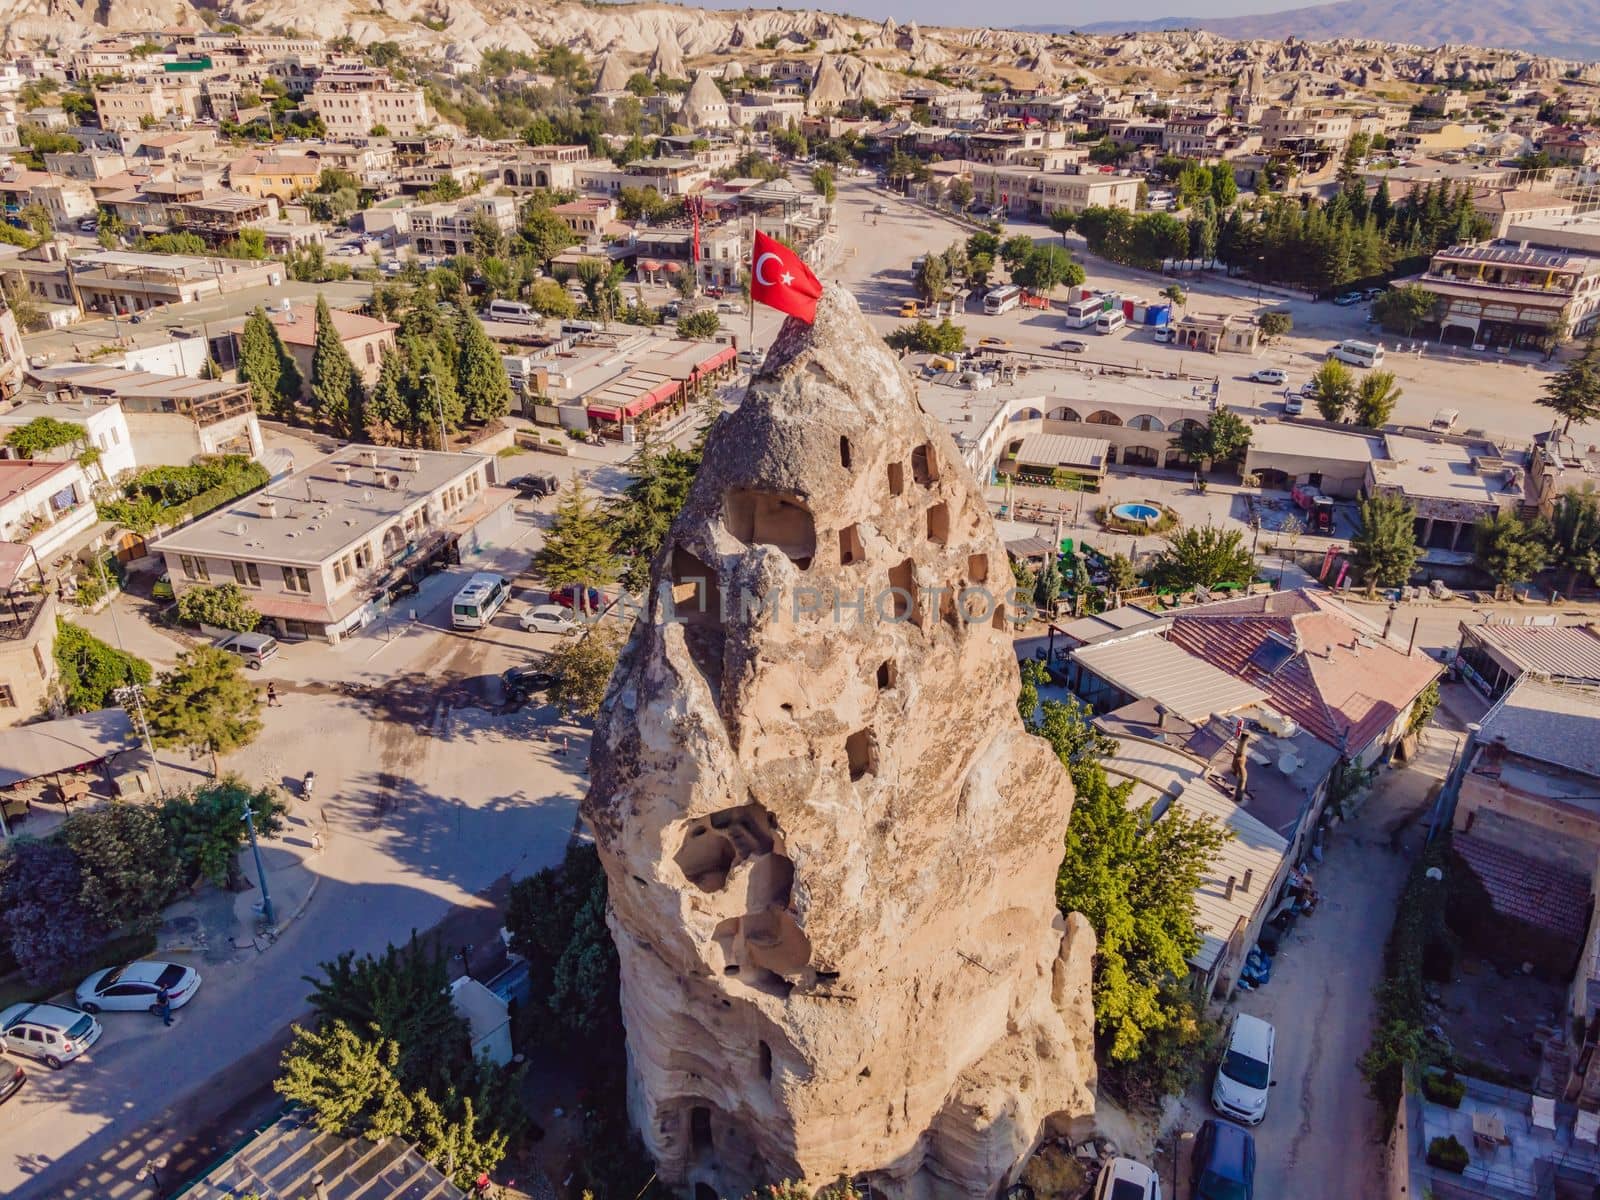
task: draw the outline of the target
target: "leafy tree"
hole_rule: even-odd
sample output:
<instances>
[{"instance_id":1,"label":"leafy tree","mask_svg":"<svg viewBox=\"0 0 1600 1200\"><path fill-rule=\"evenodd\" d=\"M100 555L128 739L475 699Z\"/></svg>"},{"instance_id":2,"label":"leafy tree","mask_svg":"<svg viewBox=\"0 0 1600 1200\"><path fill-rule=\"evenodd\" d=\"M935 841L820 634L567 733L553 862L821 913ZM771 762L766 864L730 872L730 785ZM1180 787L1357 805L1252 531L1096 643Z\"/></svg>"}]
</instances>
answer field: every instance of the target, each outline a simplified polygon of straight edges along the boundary
<instances>
[{"instance_id":1,"label":"leafy tree","mask_svg":"<svg viewBox=\"0 0 1600 1200\"><path fill-rule=\"evenodd\" d=\"M830 203L836 199L837 191L834 173L831 167L819 165L812 171L812 183L814 191Z\"/></svg>"},{"instance_id":2,"label":"leafy tree","mask_svg":"<svg viewBox=\"0 0 1600 1200\"><path fill-rule=\"evenodd\" d=\"M87 443L87 431L81 424L60 420L47 416L40 416L11 430L4 439L4 445L15 451L18 458L40 458L59 448Z\"/></svg>"},{"instance_id":3,"label":"leafy tree","mask_svg":"<svg viewBox=\"0 0 1600 1200\"><path fill-rule=\"evenodd\" d=\"M1582 353L1547 383L1542 396L1535 399L1535 403L1554 411L1564 420L1563 434L1569 433L1572 423L1588 424L1600 418L1600 330L1590 334Z\"/></svg>"},{"instance_id":4,"label":"leafy tree","mask_svg":"<svg viewBox=\"0 0 1600 1200\"><path fill-rule=\"evenodd\" d=\"M455 1009L449 993L450 978L444 953L435 943L423 943L414 932L404 948L389 944L381 957L344 952L333 960L319 964L320 974L303 977L314 989L307 999L323 1022L341 1022L379 1040L396 1042L401 1050L396 1065L399 1080L408 1090L420 1087L443 1088L470 1057L470 1039L466 1022Z\"/></svg>"},{"instance_id":5,"label":"leafy tree","mask_svg":"<svg viewBox=\"0 0 1600 1200\"><path fill-rule=\"evenodd\" d=\"M998 246L998 255L1009 270L1015 271L1035 250L1035 241L1026 234L1017 234L1007 239Z\"/></svg>"},{"instance_id":6,"label":"leafy tree","mask_svg":"<svg viewBox=\"0 0 1600 1200\"><path fill-rule=\"evenodd\" d=\"M1066 246L1066 235L1076 227L1079 215L1074 211L1069 209L1057 209L1049 214L1047 221L1049 228L1061 237L1063 250Z\"/></svg>"},{"instance_id":7,"label":"leafy tree","mask_svg":"<svg viewBox=\"0 0 1600 1200\"><path fill-rule=\"evenodd\" d=\"M971 181L962 176L956 176L951 179L946 187L946 199L952 208L958 212L965 212L972 205L974 198L974 191Z\"/></svg>"},{"instance_id":8,"label":"leafy tree","mask_svg":"<svg viewBox=\"0 0 1600 1200\"><path fill-rule=\"evenodd\" d=\"M1288 335L1293 330L1293 320L1290 314L1282 312L1270 312L1261 316L1257 322L1262 337L1264 341L1270 342Z\"/></svg>"},{"instance_id":9,"label":"leafy tree","mask_svg":"<svg viewBox=\"0 0 1600 1200\"><path fill-rule=\"evenodd\" d=\"M102 808L71 813L61 827L60 836L76 857L84 883L79 898L82 907L101 928L113 929L123 925L148 930L158 923L160 911L179 884L176 857L166 839L156 809L115 801Z\"/></svg>"},{"instance_id":10,"label":"leafy tree","mask_svg":"<svg viewBox=\"0 0 1600 1200\"><path fill-rule=\"evenodd\" d=\"M210 752L215 776L220 771L218 756L251 743L261 730L260 701L253 686L244 678L243 669L236 656L206 645L180 655L174 667L162 674L145 705L151 739L161 747L183 746L195 753Z\"/></svg>"},{"instance_id":11,"label":"leafy tree","mask_svg":"<svg viewBox=\"0 0 1600 1200\"><path fill-rule=\"evenodd\" d=\"M38 326L43 319L43 309L37 297L22 280L14 276L8 276L0 282L0 292L18 324L20 330L26 332Z\"/></svg>"},{"instance_id":12,"label":"leafy tree","mask_svg":"<svg viewBox=\"0 0 1600 1200\"><path fill-rule=\"evenodd\" d=\"M546 269L557 254L576 242L576 236L562 218L545 205L531 204L523 209L515 237L516 247Z\"/></svg>"},{"instance_id":13,"label":"leafy tree","mask_svg":"<svg viewBox=\"0 0 1600 1200\"><path fill-rule=\"evenodd\" d=\"M1358 502L1358 527L1350 542L1349 557L1357 579L1366 584L1369 596L1375 595L1377 587L1400 587L1409 580L1420 552L1415 539L1415 511L1401 495L1377 494L1365 497Z\"/></svg>"},{"instance_id":14,"label":"leafy tree","mask_svg":"<svg viewBox=\"0 0 1600 1200\"><path fill-rule=\"evenodd\" d=\"M512 394L510 382L501 356L476 316L469 310L463 309L457 317L457 340L459 348L457 375L459 392L467 421L482 423L499 418L510 411Z\"/></svg>"},{"instance_id":15,"label":"leafy tree","mask_svg":"<svg viewBox=\"0 0 1600 1200\"><path fill-rule=\"evenodd\" d=\"M237 371L240 381L249 383L258 411L267 416L277 415L290 409L301 391L302 381L298 370L264 308L258 306L245 323L240 335L240 357Z\"/></svg>"},{"instance_id":16,"label":"leafy tree","mask_svg":"<svg viewBox=\"0 0 1600 1200\"><path fill-rule=\"evenodd\" d=\"M13 842L9 853L0 863L0 919L13 956L27 981L34 986L51 985L96 946L104 931L82 902L84 883L78 859L69 847L60 842L23 839Z\"/></svg>"},{"instance_id":17,"label":"leafy tree","mask_svg":"<svg viewBox=\"0 0 1600 1200\"><path fill-rule=\"evenodd\" d=\"M568 712L580 716L592 716L598 713L621 648L621 634L612 623L601 622L590 627L579 637L566 639L547 657L546 666L557 678L550 690L550 699Z\"/></svg>"},{"instance_id":18,"label":"leafy tree","mask_svg":"<svg viewBox=\"0 0 1600 1200\"><path fill-rule=\"evenodd\" d=\"M1219 210L1226 210L1234 204L1238 195L1238 188L1231 164L1225 161L1213 164L1211 168L1212 176L1212 197Z\"/></svg>"},{"instance_id":19,"label":"leafy tree","mask_svg":"<svg viewBox=\"0 0 1600 1200\"><path fill-rule=\"evenodd\" d=\"M651 562L686 499L701 460L698 453L671 446L660 452L647 433L640 442L632 464L634 474L621 495L608 505L607 516L614 535L616 548L629 557L621 578L629 591L642 595L648 587Z\"/></svg>"},{"instance_id":20,"label":"leafy tree","mask_svg":"<svg viewBox=\"0 0 1600 1200\"><path fill-rule=\"evenodd\" d=\"M603 874L573 918L571 938L553 967L549 1007L560 1024L580 1039L592 1041L621 1025L619 998L620 985L618 957L605 920L607 892Z\"/></svg>"},{"instance_id":21,"label":"leafy tree","mask_svg":"<svg viewBox=\"0 0 1600 1200\"><path fill-rule=\"evenodd\" d=\"M552 1031L564 1031L587 1043L620 1026L615 948L603 923L607 892L606 878L593 846L574 845L559 866L545 869L512 884L505 921L513 951L526 957L529 965L534 1027L548 1037Z\"/></svg>"},{"instance_id":22,"label":"leafy tree","mask_svg":"<svg viewBox=\"0 0 1600 1200\"><path fill-rule=\"evenodd\" d=\"M254 608L245 592L235 583L230 582L219 585L190 588L177 597L177 610L179 618L186 623L197 626L204 625L237 632L249 632L258 627L262 615Z\"/></svg>"},{"instance_id":23,"label":"leafy tree","mask_svg":"<svg viewBox=\"0 0 1600 1200\"><path fill-rule=\"evenodd\" d=\"M1499 586L1526 582L1543 568L1548 554L1547 546L1541 537L1541 522L1526 523L1510 510L1499 510L1494 515L1480 518L1474 526L1474 545L1476 562Z\"/></svg>"},{"instance_id":24,"label":"leafy tree","mask_svg":"<svg viewBox=\"0 0 1600 1200\"><path fill-rule=\"evenodd\" d=\"M1348 368L1339 360L1328 357L1311 378L1313 401L1323 419L1332 422L1337 422L1343 419L1355 396L1355 382Z\"/></svg>"},{"instance_id":25,"label":"leafy tree","mask_svg":"<svg viewBox=\"0 0 1600 1200\"><path fill-rule=\"evenodd\" d=\"M374 1140L408 1136L416 1123L416 1103L401 1083L398 1073L400 1049L395 1041L357 1035L345 1021L334 1020L315 1030L294 1025L294 1038L280 1061L281 1072L273 1087L283 1098L307 1108L319 1130L342 1137L367 1137Z\"/></svg>"},{"instance_id":26,"label":"leafy tree","mask_svg":"<svg viewBox=\"0 0 1600 1200\"><path fill-rule=\"evenodd\" d=\"M919 296L925 301L931 302L940 298L948 281L948 270L942 256L930 253L925 256L914 272L913 286Z\"/></svg>"},{"instance_id":27,"label":"leafy tree","mask_svg":"<svg viewBox=\"0 0 1600 1200\"><path fill-rule=\"evenodd\" d=\"M333 321L325 298L319 291L315 309L315 340L313 353L310 398L313 417L324 420L343 436L353 436L365 427L362 412L365 396L361 380Z\"/></svg>"},{"instance_id":28,"label":"leafy tree","mask_svg":"<svg viewBox=\"0 0 1600 1200\"><path fill-rule=\"evenodd\" d=\"M67 706L75 713L101 709L114 703L113 692L128 685L149 683L153 674L150 664L135 656L119 650L100 640L78 625L58 619L54 656Z\"/></svg>"},{"instance_id":29,"label":"leafy tree","mask_svg":"<svg viewBox=\"0 0 1600 1200\"><path fill-rule=\"evenodd\" d=\"M588 591L614 583L620 575L621 563L614 550L615 538L603 511L591 500L580 480L575 478L571 487L562 493L543 546L533 555L532 568L552 587L574 586L577 590L578 608L589 612Z\"/></svg>"},{"instance_id":30,"label":"leafy tree","mask_svg":"<svg viewBox=\"0 0 1600 1200\"><path fill-rule=\"evenodd\" d=\"M1182 529L1167 535L1167 545L1158 556L1150 573L1160 585L1182 591L1198 586L1210 588L1222 583L1247 583L1255 576L1255 561L1248 547L1243 545L1243 532L1206 525Z\"/></svg>"},{"instance_id":31,"label":"leafy tree","mask_svg":"<svg viewBox=\"0 0 1600 1200\"><path fill-rule=\"evenodd\" d=\"M1093 724L1093 712L1077 698L1069 696L1065 701L1048 700L1043 703L1040 719L1029 723L1029 731L1047 740L1062 761L1073 773L1117 752L1117 741Z\"/></svg>"},{"instance_id":32,"label":"leafy tree","mask_svg":"<svg viewBox=\"0 0 1600 1200\"><path fill-rule=\"evenodd\" d=\"M1031 658L1020 661L1021 684L1017 702L1019 716L1025 725L1029 725L1036 720L1039 709L1040 696L1039 688L1050 683L1050 675L1044 662Z\"/></svg>"},{"instance_id":33,"label":"leafy tree","mask_svg":"<svg viewBox=\"0 0 1600 1200\"><path fill-rule=\"evenodd\" d=\"M403 432L411 428L410 411L405 396L406 366L402 351L386 346L381 353L379 376L364 408L365 434L372 441L382 443L399 440Z\"/></svg>"},{"instance_id":34,"label":"leafy tree","mask_svg":"<svg viewBox=\"0 0 1600 1200\"><path fill-rule=\"evenodd\" d=\"M884 340L893 348L906 348L917 351L947 355L959 353L965 344L966 327L956 325L948 318L944 318L937 326L923 319L892 332Z\"/></svg>"},{"instance_id":35,"label":"leafy tree","mask_svg":"<svg viewBox=\"0 0 1600 1200\"><path fill-rule=\"evenodd\" d=\"M1048 294L1059 286L1081 286L1087 278L1083 266L1074 261L1066 250L1058 246L1043 244L1038 246L1018 265L1013 274L1015 282L1039 294Z\"/></svg>"},{"instance_id":36,"label":"leafy tree","mask_svg":"<svg viewBox=\"0 0 1600 1200\"><path fill-rule=\"evenodd\" d=\"M414 1097L417 1109L415 1135L419 1151L426 1159L445 1172L460 1189L473 1188L475 1180L491 1171L504 1159L510 1140L508 1134L480 1112L478 1102L472 1097L448 1093L445 1102L437 1102L428 1092L420 1092Z\"/></svg>"},{"instance_id":37,"label":"leafy tree","mask_svg":"<svg viewBox=\"0 0 1600 1200\"><path fill-rule=\"evenodd\" d=\"M1372 370L1363 375L1356 387L1354 397L1355 420L1357 424L1372 429L1380 429L1387 423L1402 392L1396 383L1394 374L1389 371Z\"/></svg>"},{"instance_id":38,"label":"leafy tree","mask_svg":"<svg viewBox=\"0 0 1600 1200\"><path fill-rule=\"evenodd\" d=\"M1437 303L1435 296L1420 285L1406 284L1383 291L1372 303L1373 313L1385 329L1408 337L1433 316Z\"/></svg>"},{"instance_id":39,"label":"leafy tree","mask_svg":"<svg viewBox=\"0 0 1600 1200\"><path fill-rule=\"evenodd\" d=\"M1581 490L1569 489L1556 498L1550 522L1550 541L1549 556L1551 563L1567 572L1565 591L1569 594L1575 590L1580 577L1600 578L1600 498L1591 484Z\"/></svg>"},{"instance_id":40,"label":"leafy tree","mask_svg":"<svg viewBox=\"0 0 1600 1200\"><path fill-rule=\"evenodd\" d=\"M716 336L721 327L720 317L715 310L705 309L682 317L677 321L676 328L679 337L689 339L708 340Z\"/></svg>"},{"instance_id":41,"label":"leafy tree","mask_svg":"<svg viewBox=\"0 0 1600 1200\"><path fill-rule=\"evenodd\" d=\"M559 318L571 318L577 311L577 305L565 288L555 280L543 279L534 282L529 290L528 304L543 315ZM681 277L691 278L686 271Z\"/></svg>"},{"instance_id":42,"label":"leafy tree","mask_svg":"<svg viewBox=\"0 0 1600 1200\"><path fill-rule=\"evenodd\" d=\"M1125 555L1119 552L1112 555L1108 561L1109 585L1113 591L1120 593L1135 589L1139 584L1139 578L1133 562Z\"/></svg>"},{"instance_id":43,"label":"leafy tree","mask_svg":"<svg viewBox=\"0 0 1600 1200\"><path fill-rule=\"evenodd\" d=\"M218 887L237 886L242 878L236 857L247 841L249 831L242 817L248 805L259 837L270 837L283 830L286 806L271 788L251 789L238 775L229 775L208 785L166 798L158 812L165 839L176 857L176 866L184 882L203 879Z\"/></svg>"},{"instance_id":44,"label":"leafy tree","mask_svg":"<svg viewBox=\"0 0 1600 1200\"><path fill-rule=\"evenodd\" d=\"M1193 421L1184 427L1181 432L1170 440L1170 445L1194 460L1215 463L1226 463L1241 458L1251 441L1250 425L1233 412L1220 408L1213 412L1205 425Z\"/></svg>"}]
</instances>

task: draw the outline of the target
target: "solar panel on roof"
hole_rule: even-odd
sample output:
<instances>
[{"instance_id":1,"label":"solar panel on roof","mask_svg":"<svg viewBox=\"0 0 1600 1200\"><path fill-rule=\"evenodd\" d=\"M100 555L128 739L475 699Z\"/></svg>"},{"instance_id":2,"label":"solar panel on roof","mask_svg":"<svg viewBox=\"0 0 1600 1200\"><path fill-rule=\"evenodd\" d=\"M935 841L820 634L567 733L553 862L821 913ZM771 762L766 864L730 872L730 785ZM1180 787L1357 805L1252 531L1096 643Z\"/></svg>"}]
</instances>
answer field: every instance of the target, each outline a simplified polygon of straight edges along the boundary
<instances>
[{"instance_id":1,"label":"solar panel on roof","mask_svg":"<svg viewBox=\"0 0 1600 1200\"><path fill-rule=\"evenodd\" d=\"M1269 634L1249 657L1249 663L1270 675L1274 673L1292 658L1296 652L1295 647L1275 634Z\"/></svg>"}]
</instances>

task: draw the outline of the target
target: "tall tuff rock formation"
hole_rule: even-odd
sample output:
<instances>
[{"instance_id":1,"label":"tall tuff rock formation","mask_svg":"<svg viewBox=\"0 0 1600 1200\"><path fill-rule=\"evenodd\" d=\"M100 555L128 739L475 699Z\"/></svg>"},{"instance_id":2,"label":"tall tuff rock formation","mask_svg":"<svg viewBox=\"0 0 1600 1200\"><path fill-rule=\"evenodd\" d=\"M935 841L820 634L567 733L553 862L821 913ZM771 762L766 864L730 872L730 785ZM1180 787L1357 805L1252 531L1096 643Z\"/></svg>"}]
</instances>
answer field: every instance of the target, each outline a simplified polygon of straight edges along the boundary
<instances>
[{"instance_id":1,"label":"tall tuff rock formation","mask_svg":"<svg viewBox=\"0 0 1600 1200\"><path fill-rule=\"evenodd\" d=\"M1081 916L1062 921L1052 899L1072 797L1069 779L1045 743L1025 733L1016 715L1017 669L1004 611L988 612L987 591L1010 588L1009 565L975 484L950 438L920 410L910 381L844 290L827 287L813 327L789 320L738 411L719 420L687 503L654 566L651 610L635 626L598 720L586 808L608 876L630 1059L630 1111L666 1183L698 1197L740 1195L759 1182L791 1178L819 1185L865 1173L889 1195L924 1198L992 1196L1051 1120L1086 1114L1093 1104L1090 980L1093 934Z\"/></svg>"}]
</instances>

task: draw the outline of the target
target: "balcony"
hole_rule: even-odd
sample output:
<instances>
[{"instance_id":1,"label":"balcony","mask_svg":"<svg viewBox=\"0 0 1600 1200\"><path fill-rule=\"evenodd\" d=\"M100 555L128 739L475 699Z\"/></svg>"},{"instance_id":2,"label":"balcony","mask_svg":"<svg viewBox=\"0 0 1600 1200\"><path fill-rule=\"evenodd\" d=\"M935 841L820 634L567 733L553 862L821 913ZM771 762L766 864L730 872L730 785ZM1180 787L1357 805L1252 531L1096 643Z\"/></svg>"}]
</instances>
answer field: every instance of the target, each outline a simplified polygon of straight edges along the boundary
<instances>
[{"instance_id":1,"label":"balcony","mask_svg":"<svg viewBox=\"0 0 1600 1200\"><path fill-rule=\"evenodd\" d=\"M48 601L48 596L44 593L13 591L0 598L0 642L9 642L22 640L28 637Z\"/></svg>"}]
</instances>

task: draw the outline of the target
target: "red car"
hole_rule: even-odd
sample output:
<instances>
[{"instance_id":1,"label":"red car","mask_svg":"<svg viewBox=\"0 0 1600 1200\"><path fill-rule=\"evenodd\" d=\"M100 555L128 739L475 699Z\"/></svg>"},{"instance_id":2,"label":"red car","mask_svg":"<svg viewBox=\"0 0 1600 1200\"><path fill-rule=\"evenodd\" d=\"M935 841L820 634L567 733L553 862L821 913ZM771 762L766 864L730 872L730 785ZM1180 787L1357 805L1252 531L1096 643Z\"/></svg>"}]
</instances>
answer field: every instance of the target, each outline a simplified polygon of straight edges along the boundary
<instances>
[{"instance_id":1,"label":"red car","mask_svg":"<svg viewBox=\"0 0 1600 1200\"><path fill-rule=\"evenodd\" d=\"M574 608L577 591L575 585L567 585L550 592L550 601L564 608ZM590 588L588 592L588 608L590 612L598 612L606 606L606 598L598 589Z\"/></svg>"},{"instance_id":2,"label":"red car","mask_svg":"<svg viewBox=\"0 0 1600 1200\"><path fill-rule=\"evenodd\" d=\"M723 287L716 285L709 285L704 288L704 293L707 297L714 298L722 298L726 293Z\"/></svg>"}]
</instances>

